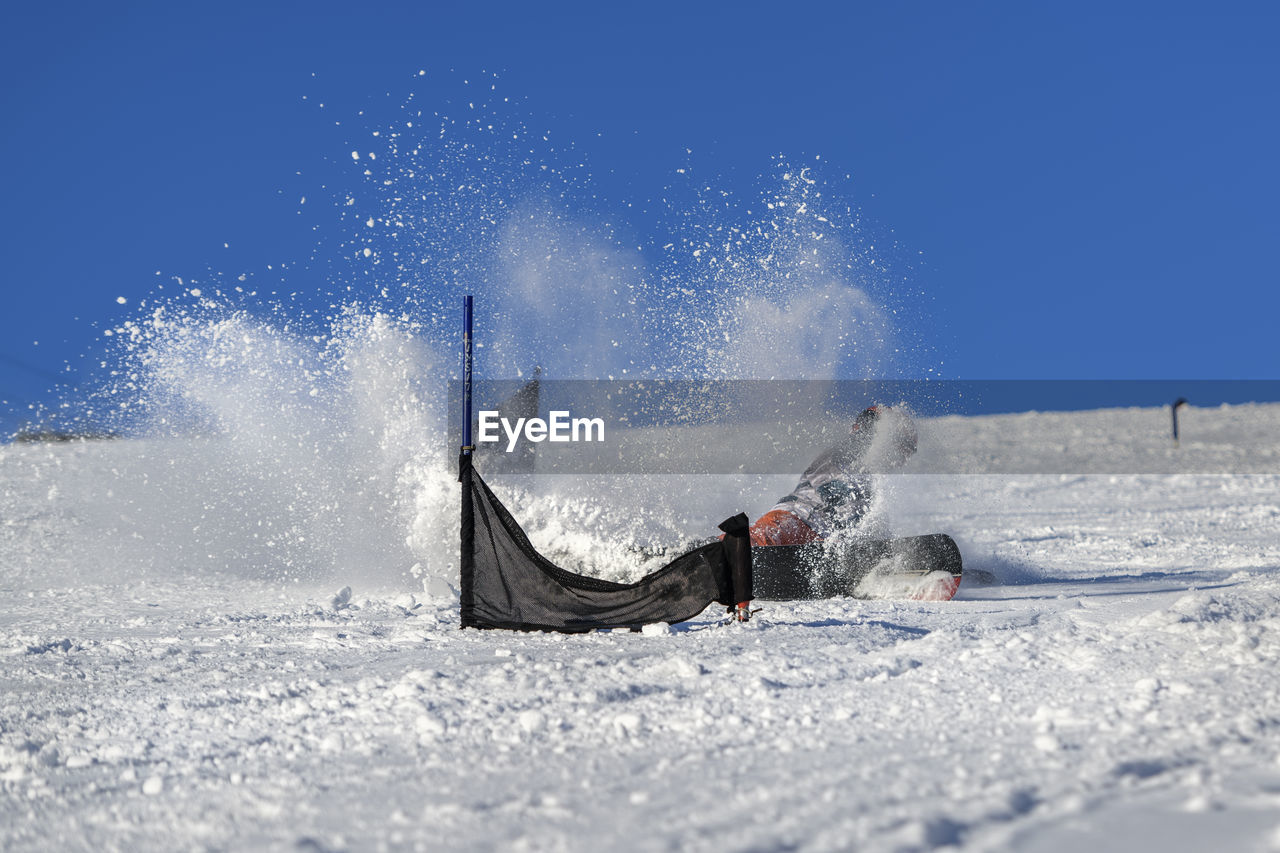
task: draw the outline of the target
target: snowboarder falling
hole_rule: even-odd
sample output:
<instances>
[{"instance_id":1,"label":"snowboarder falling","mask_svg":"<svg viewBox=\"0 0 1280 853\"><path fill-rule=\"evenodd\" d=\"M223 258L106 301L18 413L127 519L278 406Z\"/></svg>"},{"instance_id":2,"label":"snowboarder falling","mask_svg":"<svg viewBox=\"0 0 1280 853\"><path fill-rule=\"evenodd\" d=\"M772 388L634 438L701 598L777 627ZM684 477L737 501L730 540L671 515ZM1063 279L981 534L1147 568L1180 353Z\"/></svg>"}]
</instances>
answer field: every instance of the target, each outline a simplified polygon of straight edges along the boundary
<instances>
[{"instance_id":1,"label":"snowboarder falling","mask_svg":"<svg viewBox=\"0 0 1280 853\"><path fill-rule=\"evenodd\" d=\"M803 545L822 541L854 528L864 520L872 504L872 480L875 475L899 469L917 449L917 432L910 416L903 408L874 405L860 413L846 437L817 457L804 472L797 486L751 526L749 537L753 547ZM930 574L904 596L916 600L948 600L956 594L960 581L959 574L940 571Z\"/></svg>"},{"instance_id":2,"label":"snowboarder falling","mask_svg":"<svg viewBox=\"0 0 1280 853\"><path fill-rule=\"evenodd\" d=\"M917 433L911 418L904 409L874 404L859 414L846 437L819 455L804 472L797 486L751 526L749 535L753 546L799 545L823 540L838 532L853 528L865 517L872 500L871 479L873 475L897 469L917 450Z\"/></svg>"}]
</instances>

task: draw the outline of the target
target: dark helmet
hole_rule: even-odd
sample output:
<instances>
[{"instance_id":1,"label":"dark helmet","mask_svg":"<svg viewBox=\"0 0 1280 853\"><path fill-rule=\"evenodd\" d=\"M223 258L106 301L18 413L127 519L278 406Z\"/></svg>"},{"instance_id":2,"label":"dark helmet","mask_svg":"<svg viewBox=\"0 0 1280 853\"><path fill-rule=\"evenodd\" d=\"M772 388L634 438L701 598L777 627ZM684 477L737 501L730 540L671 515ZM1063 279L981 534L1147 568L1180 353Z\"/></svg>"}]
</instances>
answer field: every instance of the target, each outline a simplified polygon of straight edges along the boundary
<instances>
[{"instance_id":1,"label":"dark helmet","mask_svg":"<svg viewBox=\"0 0 1280 853\"><path fill-rule=\"evenodd\" d=\"M893 407L877 404L864 409L856 418L851 428L851 433L860 433L877 434L883 429L888 429L892 440L892 446L903 461L916 452L918 440L917 432L912 418L904 407Z\"/></svg>"}]
</instances>

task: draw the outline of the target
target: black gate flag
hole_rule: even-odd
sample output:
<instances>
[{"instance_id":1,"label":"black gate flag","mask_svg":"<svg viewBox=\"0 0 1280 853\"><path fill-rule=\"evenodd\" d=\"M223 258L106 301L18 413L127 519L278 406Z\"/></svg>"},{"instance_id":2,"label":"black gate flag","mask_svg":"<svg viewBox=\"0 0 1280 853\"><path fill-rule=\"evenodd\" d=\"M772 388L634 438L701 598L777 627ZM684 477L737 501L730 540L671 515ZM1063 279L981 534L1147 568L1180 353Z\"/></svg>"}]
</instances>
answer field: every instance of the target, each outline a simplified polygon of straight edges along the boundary
<instances>
[{"instance_id":1,"label":"black gate flag","mask_svg":"<svg viewBox=\"0 0 1280 853\"><path fill-rule=\"evenodd\" d=\"M694 618L713 602L732 607L751 598L751 568L746 516L741 514L723 523L725 538L691 550L633 584L623 584L577 574L558 567L536 551L517 522L473 468L470 454L460 455L462 495L461 625L465 627L577 632L603 628L636 627L657 622L675 623Z\"/></svg>"},{"instance_id":2,"label":"black gate flag","mask_svg":"<svg viewBox=\"0 0 1280 853\"><path fill-rule=\"evenodd\" d=\"M752 597L751 554L746 514L735 515L720 525L724 538L685 553L657 571L630 585L575 574L554 565L534 549L521 527L475 471L472 438L472 295L465 295L463 317L463 442L459 457L459 478L461 485L461 627L578 632L604 628L633 627L662 622L673 623L694 618L713 601L742 610ZM537 379L535 375L533 398L536 407Z\"/></svg>"}]
</instances>

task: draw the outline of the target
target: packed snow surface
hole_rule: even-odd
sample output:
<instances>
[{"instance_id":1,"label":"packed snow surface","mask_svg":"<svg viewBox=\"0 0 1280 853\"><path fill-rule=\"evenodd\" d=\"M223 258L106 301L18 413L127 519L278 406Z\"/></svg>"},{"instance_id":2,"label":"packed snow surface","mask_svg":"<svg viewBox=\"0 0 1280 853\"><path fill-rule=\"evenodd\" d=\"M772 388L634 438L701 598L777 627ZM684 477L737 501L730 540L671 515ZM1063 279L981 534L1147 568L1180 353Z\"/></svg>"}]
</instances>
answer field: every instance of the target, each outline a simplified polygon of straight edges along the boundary
<instances>
[{"instance_id":1,"label":"packed snow surface","mask_svg":"<svg viewBox=\"0 0 1280 853\"><path fill-rule=\"evenodd\" d=\"M688 624L584 635L459 631L457 602L443 575L369 568L433 547L446 565L457 551L450 503L433 519L373 512L378 523L286 525L295 509L322 519L358 518L283 490L260 489L262 529L225 510L230 482L182 467L198 447L133 441L0 447L0 849L9 850L899 850L1280 850L1280 405L1193 410L1180 449L1149 449L1165 422L1158 410L943 419L922 425L922 454L1019 451L1019 473L898 475L884 479L877 523L902 533L949 531L990 583L965 582L951 603L840 600L769 604L747 625L721 625L715 608ZM574 551L573 532L554 523L558 509L585 519L581 494L512 504L544 548ZM709 516L765 509L776 493L743 495L730 477ZM1078 473L1070 449L1103 436L1115 473ZM353 544L319 572L299 565L326 530ZM381 552L356 546L385 531L400 538ZM603 515L597 533L606 542L614 518ZM274 558L273 542L288 540L288 557Z\"/></svg>"}]
</instances>

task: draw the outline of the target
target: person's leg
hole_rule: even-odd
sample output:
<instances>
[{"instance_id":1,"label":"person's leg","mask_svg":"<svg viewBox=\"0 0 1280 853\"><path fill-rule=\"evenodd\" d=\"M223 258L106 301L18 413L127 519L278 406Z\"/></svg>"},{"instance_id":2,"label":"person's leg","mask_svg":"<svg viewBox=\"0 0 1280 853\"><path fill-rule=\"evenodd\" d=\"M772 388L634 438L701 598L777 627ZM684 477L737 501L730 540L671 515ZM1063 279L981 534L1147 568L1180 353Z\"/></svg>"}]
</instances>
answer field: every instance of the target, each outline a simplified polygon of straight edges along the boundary
<instances>
[{"instance_id":1,"label":"person's leg","mask_svg":"<svg viewBox=\"0 0 1280 853\"><path fill-rule=\"evenodd\" d=\"M773 509L758 519L751 527L749 533L752 546L766 546L806 544L820 540L819 535L801 519L794 514L782 509Z\"/></svg>"}]
</instances>

